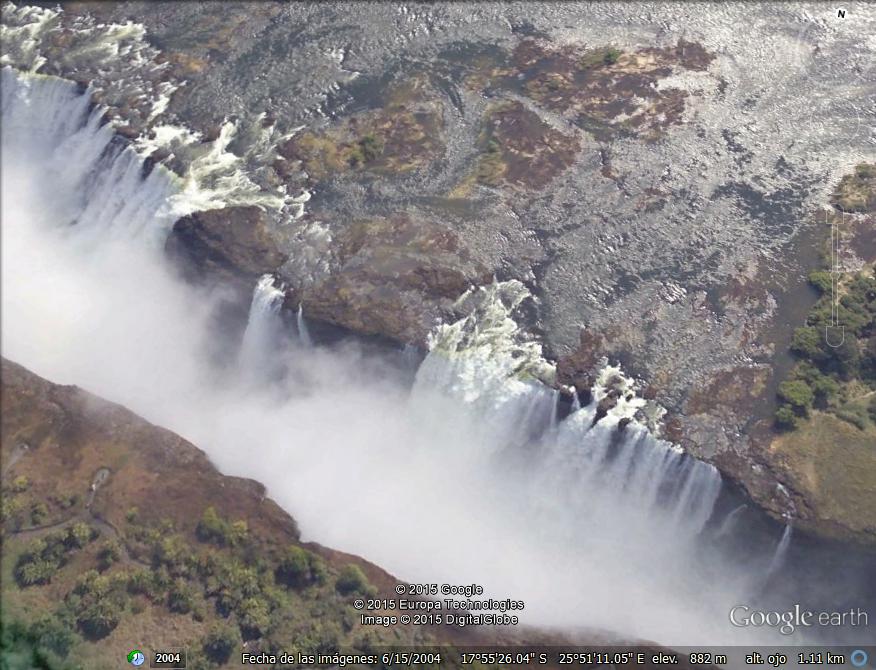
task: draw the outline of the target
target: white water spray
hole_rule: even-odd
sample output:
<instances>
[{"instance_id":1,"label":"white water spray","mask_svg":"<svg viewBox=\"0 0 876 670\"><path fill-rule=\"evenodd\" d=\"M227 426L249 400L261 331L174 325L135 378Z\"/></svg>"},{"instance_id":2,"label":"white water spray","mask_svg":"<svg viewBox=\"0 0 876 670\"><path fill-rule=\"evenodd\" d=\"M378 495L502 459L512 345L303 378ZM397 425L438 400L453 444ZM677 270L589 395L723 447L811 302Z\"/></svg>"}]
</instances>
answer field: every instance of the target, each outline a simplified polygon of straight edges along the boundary
<instances>
[{"instance_id":1,"label":"white water spray","mask_svg":"<svg viewBox=\"0 0 876 670\"><path fill-rule=\"evenodd\" d=\"M299 304L297 312L296 321L297 331L300 342L306 347L312 347L313 343L305 320L302 304Z\"/></svg>"}]
</instances>

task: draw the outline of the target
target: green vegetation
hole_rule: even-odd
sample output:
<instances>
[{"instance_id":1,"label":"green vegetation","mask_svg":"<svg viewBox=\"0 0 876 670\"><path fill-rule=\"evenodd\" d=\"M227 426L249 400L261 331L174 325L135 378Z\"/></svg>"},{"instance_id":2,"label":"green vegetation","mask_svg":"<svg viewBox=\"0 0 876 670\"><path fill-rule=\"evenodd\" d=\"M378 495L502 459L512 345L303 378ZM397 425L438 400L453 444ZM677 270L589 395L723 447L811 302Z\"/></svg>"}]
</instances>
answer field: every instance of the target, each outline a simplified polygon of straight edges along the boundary
<instances>
[{"instance_id":1,"label":"green vegetation","mask_svg":"<svg viewBox=\"0 0 876 670\"><path fill-rule=\"evenodd\" d=\"M19 621L7 621L5 617L0 622L0 670L73 670L73 666L62 660L68 653L74 639L73 635L67 627L53 617L44 617L29 625Z\"/></svg>"},{"instance_id":2,"label":"green vegetation","mask_svg":"<svg viewBox=\"0 0 876 670\"><path fill-rule=\"evenodd\" d=\"M578 62L578 68L582 70L590 69L604 65L611 65L616 64L622 54L620 50L612 47L610 48L593 50L584 55Z\"/></svg>"},{"instance_id":3,"label":"green vegetation","mask_svg":"<svg viewBox=\"0 0 876 670\"><path fill-rule=\"evenodd\" d=\"M348 162L354 167L372 162L381 156L384 150L384 144L372 133L368 133L361 138L350 148Z\"/></svg>"},{"instance_id":4,"label":"green vegetation","mask_svg":"<svg viewBox=\"0 0 876 670\"><path fill-rule=\"evenodd\" d=\"M106 636L116 628L126 608L125 590L127 583L127 576L123 573L117 573L111 576L101 575L95 570L89 570L78 579L73 590L67 597L65 605L75 618L78 627L88 639L99 639Z\"/></svg>"},{"instance_id":5,"label":"green vegetation","mask_svg":"<svg viewBox=\"0 0 876 670\"><path fill-rule=\"evenodd\" d=\"M228 661L232 653L241 642L240 636L237 629L227 624L220 623L215 625L205 637L202 645L205 655L214 662L219 664L223 664Z\"/></svg>"},{"instance_id":6,"label":"green vegetation","mask_svg":"<svg viewBox=\"0 0 876 670\"><path fill-rule=\"evenodd\" d=\"M277 582L293 588L301 588L313 584L325 582L326 569L322 560L314 554L292 544L284 552L275 573Z\"/></svg>"},{"instance_id":7,"label":"green vegetation","mask_svg":"<svg viewBox=\"0 0 876 670\"><path fill-rule=\"evenodd\" d=\"M845 212L863 213L876 211L876 165L868 164L860 164L855 169L854 174L844 176L833 196L833 203Z\"/></svg>"},{"instance_id":8,"label":"green vegetation","mask_svg":"<svg viewBox=\"0 0 876 670\"><path fill-rule=\"evenodd\" d=\"M23 587L49 583L57 571L69 561L70 554L82 548L96 536L95 530L86 524L79 522L68 527L67 531L56 531L32 541L19 556L14 569L14 575L17 583Z\"/></svg>"},{"instance_id":9,"label":"green vegetation","mask_svg":"<svg viewBox=\"0 0 876 670\"><path fill-rule=\"evenodd\" d=\"M822 295L809 312L805 324L794 331L790 349L798 360L789 379L778 385L779 404L775 415L776 425L782 429L793 429L813 408L830 412L861 430L866 430L870 423L876 425L873 415L860 399L876 389L876 278L871 270L843 275L838 283L839 299L836 309L838 323L843 326L845 337L840 346L829 346L824 333L832 324L831 274L825 271L817 271L809 274L809 281Z\"/></svg>"},{"instance_id":10,"label":"green vegetation","mask_svg":"<svg viewBox=\"0 0 876 670\"><path fill-rule=\"evenodd\" d=\"M609 48L605 53L603 57L603 62L608 65L611 65L617 62L619 58L622 54L622 52L614 48Z\"/></svg>"},{"instance_id":11,"label":"green vegetation","mask_svg":"<svg viewBox=\"0 0 876 670\"><path fill-rule=\"evenodd\" d=\"M221 546L237 546L245 537L248 531L246 521L237 521L230 523L220 518L212 506L206 509L197 527L198 538L205 542L209 542Z\"/></svg>"},{"instance_id":12,"label":"green vegetation","mask_svg":"<svg viewBox=\"0 0 876 670\"><path fill-rule=\"evenodd\" d=\"M355 593L368 594L373 592L373 588L360 568L355 565L349 564L342 569L336 581L336 588L339 593L347 595Z\"/></svg>"}]
</instances>

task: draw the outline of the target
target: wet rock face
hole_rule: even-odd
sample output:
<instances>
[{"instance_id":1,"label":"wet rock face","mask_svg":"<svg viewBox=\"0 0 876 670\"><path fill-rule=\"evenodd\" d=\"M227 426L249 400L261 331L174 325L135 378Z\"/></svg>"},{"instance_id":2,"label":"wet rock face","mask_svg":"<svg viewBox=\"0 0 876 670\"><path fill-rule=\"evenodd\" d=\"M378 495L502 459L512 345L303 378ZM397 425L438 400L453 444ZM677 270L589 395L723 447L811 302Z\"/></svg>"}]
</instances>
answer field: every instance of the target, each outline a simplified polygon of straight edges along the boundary
<instances>
[{"instance_id":1,"label":"wet rock face","mask_svg":"<svg viewBox=\"0 0 876 670\"><path fill-rule=\"evenodd\" d=\"M261 208L254 207L235 207L194 213L177 221L166 243L166 252L176 261L189 278L200 281L205 280L229 284L239 288L248 294L259 276L273 271L285 261L285 256L279 249L276 241L269 230L268 216Z\"/></svg>"}]
</instances>

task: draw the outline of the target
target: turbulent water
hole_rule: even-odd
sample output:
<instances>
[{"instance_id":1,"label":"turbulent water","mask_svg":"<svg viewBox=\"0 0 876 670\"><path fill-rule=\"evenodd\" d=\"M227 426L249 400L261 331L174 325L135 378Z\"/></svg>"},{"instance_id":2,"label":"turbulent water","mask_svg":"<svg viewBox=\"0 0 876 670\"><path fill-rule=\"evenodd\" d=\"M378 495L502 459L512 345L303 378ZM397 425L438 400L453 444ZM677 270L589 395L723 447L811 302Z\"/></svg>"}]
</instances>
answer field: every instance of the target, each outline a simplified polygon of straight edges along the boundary
<instances>
[{"instance_id":1,"label":"turbulent water","mask_svg":"<svg viewBox=\"0 0 876 670\"><path fill-rule=\"evenodd\" d=\"M204 449L223 471L264 481L271 496L295 516L307 537L364 556L410 582L481 583L490 595L525 600L524 622L549 626L605 629L673 644L744 642L769 631L731 628L726 619L732 606L754 600L770 565L773 546L741 566L723 557L705 529L722 484L716 471L652 436L632 417L641 403L619 369L605 367L591 403L558 422L558 394L539 381L551 373L536 344L522 340L512 316L523 295L515 282L479 289L469 318L437 328L412 388L389 362L349 345L329 349L312 346L302 314L295 338L281 317L282 291L266 276L255 289L248 325L236 358L217 365L209 355L216 295L194 289L177 278L163 256L162 243L186 190L162 168L146 169L140 157L117 141L84 90L56 78L20 74L3 69L2 347L4 355L57 382L79 384L189 438ZM608 393L620 396L613 410L594 424L598 402Z\"/></svg>"}]
</instances>

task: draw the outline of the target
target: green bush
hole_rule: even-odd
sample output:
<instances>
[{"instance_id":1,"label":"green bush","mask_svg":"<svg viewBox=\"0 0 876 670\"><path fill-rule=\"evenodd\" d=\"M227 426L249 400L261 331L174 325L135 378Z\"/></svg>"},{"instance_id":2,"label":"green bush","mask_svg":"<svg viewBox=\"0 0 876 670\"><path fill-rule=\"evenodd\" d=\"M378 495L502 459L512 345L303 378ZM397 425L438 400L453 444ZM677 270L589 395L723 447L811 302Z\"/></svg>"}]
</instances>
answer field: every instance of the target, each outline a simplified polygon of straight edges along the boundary
<instances>
[{"instance_id":1,"label":"green bush","mask_svg":"<svg viewBox=\"0 0 876 670\"><path fill-rule=\"evenodd\" d=\"M805 381L801 380L784 381L779 385L778 392L779 397L782 401L791 406L800 414L805 415L812 406L814 399L814 395L813 391Z\"/></svg>"},{"instance_id":2,"label":"green bush","mask_svg":"<svg viewBox=\"0 0 876 670\"><path fill-rule=\"evenodd\" d=\"M170 611L182 614L191 612L195 603L195 594L193 589L183 580L178 579L174 581L169 590L167 604Z\"/></svg>"},{"instance_id":3,"label":"green bush","mask_svg":"<svg viewBox=\"0 0 876 670\"><path fill-rule=\"evenodd\" d=\"M336 581L336 590L340 593L346 595L356 592L361 593L367 593L372 589L366 577L362 571L358 566L351 564L347 564L340 572Z\"/></svg>"},{"instance_id":4,"label":"green bush","mask_svg":"<svg viewBox=\"0 0 876 670\"><path fill-rule=\"evenodd\" d=\"M799 417L792 407L782 403L775 412L775 422L777 427L784 430L790 430L795 428L799 421Z\"/></svg>"},{"instance_id":5,"label":"green bush","mask_svg":"<svg viewBox=\"0 0 876 670\"><path fill-rule=\"evenodd\" d=\"M22 475L15 478L12 482L9 490L13 493L21 493L26 491L30 486L30 482L27 477Z\"/></svg>"},{"instance_id":6,"label":"green bush","mask_svg":"<svg viewBox=\"0 0 876 670\"><path fill-rule=\"evenodd\" d=\"M617 49L613 48L609 48L605 53L603 57L603 62L608 65L611 65L616 63L622 54L622 52Z\"/></svg>"},{"instance_id":7,"label":"green bush","mask_svg":"<svg viewBox=\"0 0 876 670\"><path fill-rule=\"evenodd\" d=\"M823 294L826 293L830 293L832 288L832 281L831 272L820 270L818 271L814 271L809 274L808 279L809 283Z\"/></svg>"},{"instance_id":8,"label":"green bush","mask_svg":"<svg viewBox=\"0 0 876 670\"><path fill-rule=\"evenodd\" d=\"M836 411L836 416L862 431L866 430L867 426L867 419L863 408L859 409L844 409Z\"/></svg>"},{"instance_id":9,"label":"green bush","mask_svg":"<svg viewBox=\"0 0 876 670\"><path fill-rule=\"evenodd\" d=\"M238 622L244 639L256 639L267 633L270 623L270 609L267 603L262 598L250 597L241 602L236 611Z\"/></svg>"},{"instance_id":10,"label":"green bush","mask_svg":"<svg viewBox=\"0 0 876 670\"><path fill-rule=\"evenodd\" d=\"M74 666L63 661L60 654L54 651L53 645L58 642L65 653L70 646L52 637L44 638L40 622L29 626L19 621L9 622L5 617L0 620L0 669L5 670L73 670Z\"/></svg>"},{"instance_id":11,"label":"green bush","mask_svg":"<svg viewBox=\"0 0 876 670\"><path fill-rule=\"evenodd\" d=\"M205 655L212 661L220 665L226 663L234 650L241 642L241 638L238 629L227 624L221 623L212 627L205 637L202 645Z\"/></svg>"},{"instance_id":12,"label":"green bush","mask_svg":"<svg viewBox=\"0 0 876 670\"><path fill-rule=\"evenodd\" d=\"M72 631L55 616L47 615L30 624L29 632L42 648L50 650L62 658L66 656L75 641L75 637Z\"/></svg>"},{"instance_id":13,"label":"green bush","mask_svg":"<svg viewBox=\"0 0 876 670\"><path fill-rule=\"evenodd\" d=\"M210 506L204 512L196 530L197 537L202 541L223 546L229 542L230 530L228 523L218 515L214 507Z\"/></svg>"},{"instance_id":14,"label":"green bush","mask_svg":"<svg viewBox=\"0 0 876 670\"><path fill-rule=\"evenodd\" d=\"M125 597L120 585L106 576L99 575L96 570L89 570L81 576L73 590L68 596L68 603L74 614L76 623L86 637L93 640L103 638L115 629L125 608Z\"/></svg>"},{"instance_id":15,"label":"green bush","mask_svg":"<svg viewBox=\"0 0 876 670\"><path fill-rule=\"evenodd\" d=\"M97 537L97 532L89 525L83 522L77 522L68 528L66 543L68 547L80 549Z\"/></svg>"},{"instance_id":16,"label":"green bush","mask_svg":"<svg viewBox=\"0 0 876 670\"><path fill-rule=\"evenodd\" d=\"M822 360L824 356L823 348L824 342L822 331L812 326L804 326L795 329L793 335L791 346L791 350L799 356L814 361Z\"/></svg>"},{"instance_id":17,"label":"green bush","mask_svg":"<svg viewBox=\"0 0 876 670\"><path fill-rule=\"evenodd\" d=\"M367 134L359 140L359 145L363 162L370 162L376 160L383 152L384 146L374 134Z\"/></svg>"},{"instance_id":18,"label":"green bush","mask_svg":"<svg viewBox=\"0 0 876 670\"><path fill-rule=\"evenodd\" d=\"M79 523L68 528L67 532L57 531L48 534L31 542L17 559L13 574L18 584L23 587L49 583L56 572L67 562L70 553L85 545L79 543L90 541L93 536L93 529L86 524Z\"/></svg>"},{"instance_id":19,"label":"green bush","mask_svg":"<svg viewBox=\"0 0 876 670\"><path fill-rule=\"evenodd\" d=\"M291 544L284 552L275 573L276 581L290 587L302 587L323 581L325 574L324 564L316 555L297 546Z\"/></svg>"},{"instance_id":20,"label":"green bush","mask_svg":"<svg viewBox=\"0 0 876 670\"><path fill-rule=\"evenodd\" d=\"M32 525L37 526L42 525L46 520L48 516L48 509L45 503L41 501L32 503L30 515Z\"/></svg>"},{"instance_id":21,"label":"green bush","mask_svg":"<svg viewBox=\"0 0 876 670\"><path fill-rule=\"evenodd\" d=\"M98 568L101 571L105 571L120 560L122 556L122 549L118 540L108 540L102 544L100 549L97 554Z\"/></svg>"},{"instance_id":22,"label":"green bush","mask_svg":"<svg viewBox=\"0 0 876 670\"><path fill-rule=\"evenodd\" d=\"M246 521L240 520L230 523L218 515L214 507L210 506L204 512L196 530L197 537L202 541L220 546L236 546L240 544L247 538L248 528Z\"/></svg>"}]
</instances>

